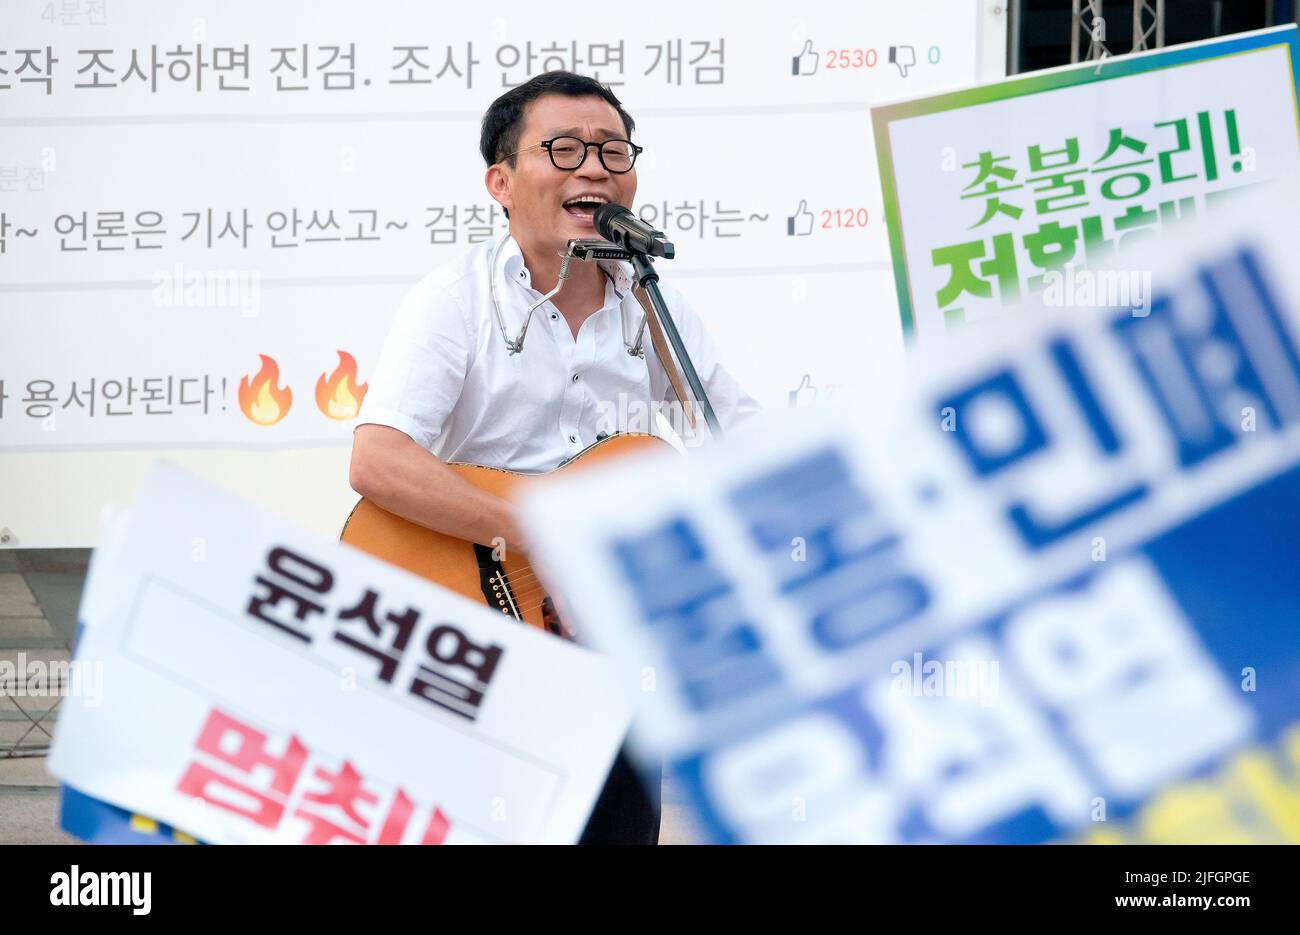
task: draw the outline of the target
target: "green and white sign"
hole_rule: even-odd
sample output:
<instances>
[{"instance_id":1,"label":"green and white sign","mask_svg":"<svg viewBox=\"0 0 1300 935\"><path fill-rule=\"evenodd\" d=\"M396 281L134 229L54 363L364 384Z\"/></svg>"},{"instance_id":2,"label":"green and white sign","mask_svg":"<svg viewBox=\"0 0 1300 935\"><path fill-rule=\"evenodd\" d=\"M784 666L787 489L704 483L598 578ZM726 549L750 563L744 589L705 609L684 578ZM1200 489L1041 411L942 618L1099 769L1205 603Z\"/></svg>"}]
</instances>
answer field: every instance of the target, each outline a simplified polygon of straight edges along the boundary
<instances>
[{"instance_id":1,"label":"green and white sign","mask_svg":"<svg viewBox=\"0 0 1300 935\"><path fill-rule=\"evenodd\" d=\"M1202 215L1234 192L1300 171L1300 114L1297 110L1297 27L1292 25L1156 51L1124 56L874 108L872 112L894 272L904 330L924 343L943 338L957 323L991 318L1040 291L1049 305L1127 305L1141 315L1149 301L1150 274L1122 268L1100 281L1086 271L1091 264L1112 263L1129 247L1180 219Z\"/></svg>"}]
</instances>

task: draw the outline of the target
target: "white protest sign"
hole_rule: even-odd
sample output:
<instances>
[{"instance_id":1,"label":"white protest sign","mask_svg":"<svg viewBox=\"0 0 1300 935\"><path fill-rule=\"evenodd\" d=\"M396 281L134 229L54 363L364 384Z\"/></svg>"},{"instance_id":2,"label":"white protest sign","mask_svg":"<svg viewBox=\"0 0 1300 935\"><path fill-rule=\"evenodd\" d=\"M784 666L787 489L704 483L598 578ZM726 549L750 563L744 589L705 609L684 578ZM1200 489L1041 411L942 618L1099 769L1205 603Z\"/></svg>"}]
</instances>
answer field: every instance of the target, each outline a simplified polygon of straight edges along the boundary
<instances>
[{"instance_id":1,"label":"white protest sign","mask_svg":"<svg viewBox=\"0 0 1300 935\"><path fill-rule=\"evenodd\" d=\"M710 836L717 841L1045 841L1074 836L1125 840L1177 825L1181 784L1196 781L1220 817L1183 816L1204 839L1288 839L1295 827L1270 790L1285 784L1284 751L1300 737L1293 518L1300 505L1300 277L1287 244L1300 191L1278 183L1216 221L1125 259L1150 265L1155 289L1147 315L1127 309L1037 309L1006 322L972 327L961 344L918 354L901 398L770 419L685 462L666 457L558 482L525 503L526 525L550 580L571 600L579 636L635 669L655 702L638 723L638 747L662 756ZM1248 809L1210 771L1246 768L1276 769L1275 784L1252 790Z\"/></svg>"},{"instance_id":2,"label":"white protest sign","mask_svg":"<svg viewBox=\"0 0 1300 935\"><path fill-rule=\"evenodd\" d=\"M114 518L110 548L96 558L88 586L76 660L103 665L103 692L98 705L71 698L63 705L48 767L56 777L88 795L153 817L211 843L410 843L573 842L581 832L631 718L631 701L608 660L531 628L506 624L484 608L353 549L304 532L162 462L150 473L126 519Z\"/></svg>"},{"instance_id":3,"label":"white protest sign","mask_svg":"<svg viewBox=\"0 0 1300 935\"><path fill-rule=\"evenodd\" d=\"M1003 81L872 108L873 120L902 324L924 343L965 334L951 325L994 317L1044 291L1046 305L1142 307L1149 299L1140 268L1115 267L1133 275L1113 281L1121 288L1089 300L1073 285L1072 270L1114 265L1114 258L1179 221L1201 216L1241 190L1300 169L1300 113L1296 108L1298 29L1291 25L1017 76Z\"/></svg>"}]
</instances>

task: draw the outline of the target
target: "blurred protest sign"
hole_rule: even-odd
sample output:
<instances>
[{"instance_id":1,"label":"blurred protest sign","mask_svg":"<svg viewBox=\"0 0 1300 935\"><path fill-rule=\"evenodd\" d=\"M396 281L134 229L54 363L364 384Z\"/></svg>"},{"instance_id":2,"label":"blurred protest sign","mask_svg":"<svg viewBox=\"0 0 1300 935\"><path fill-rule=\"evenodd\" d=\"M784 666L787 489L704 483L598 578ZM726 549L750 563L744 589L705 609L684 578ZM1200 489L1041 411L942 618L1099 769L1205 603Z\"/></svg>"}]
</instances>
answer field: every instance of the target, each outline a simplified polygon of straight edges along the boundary
<instances>
[{"instance_id":1,"label":"blurred protest sign","mask_svg":"<svg viewBox=\"0 0 1300 935\"><path fill-rule=\"evenodd\" d=\"M1043 842L1051 840L1300 841L1300 642L1295 638L1300 530L1300 276L1290 243L1300 192L1277 183L1206 225L1148 246L1154 292L1148 310L1038 308L1007 322L970 326L962 343L917 354L901 398L815 413L788 412L684 464L644 462L554 487L525 504L529 530L555 584L573 601L579 637L635 669L653 701L635 738L642 755L661 755L714 841Z\"/></svg>"},{"instance_id":2,"label":"blurred protest sign","mask_svg":"<svg viewBox=\"0 0 1300 935\"><path fill-rule=\"evenodd\" d=\"M65 831L87 842L97 844L161 845L201 843L188 834L151 818L85 795L74 788L64 785L60 791L60 827Z\"/></svg>"},{"instance_id":3,"label":"blurred protest sign","mask_svg":"<svg viewBox=\"0 0 1300 935\"><path fill-rule=\"evenodd\" d=\"M1023 77L872 109L894 273L903 325L923 342L942 338L949 323L987 318L1053 284L1060 288L1069 267L1107 265L1119 251L1152 237L1174 221L1203 214L1227 194L1300 168L1300 115L1297 111L1297 27L1287 26L1039 72ZM1110 304L1141 307L1144 297L1126 292L1112 298Z\"/></svg>"},{"instance_id":4,"label":"blurred protest sign","mask_svg":"<svg viewBox=\"0 0 1300 935\"><path fill-rule=\"evenodd\" d=\"M142 815L210 843L391 843L574 842L582 830L627 727L632 705L607 660L527 627L506 625L488 610L345 546L307 534L167 464L158 464L147 479L134 508L111 519L88 581L76 658L103 665L101 703L64 705L48 768L74 791L64 801L84 818L65 814L65 821L118 834L121 824L87 797Z\"/></svg>"}]
</instances>

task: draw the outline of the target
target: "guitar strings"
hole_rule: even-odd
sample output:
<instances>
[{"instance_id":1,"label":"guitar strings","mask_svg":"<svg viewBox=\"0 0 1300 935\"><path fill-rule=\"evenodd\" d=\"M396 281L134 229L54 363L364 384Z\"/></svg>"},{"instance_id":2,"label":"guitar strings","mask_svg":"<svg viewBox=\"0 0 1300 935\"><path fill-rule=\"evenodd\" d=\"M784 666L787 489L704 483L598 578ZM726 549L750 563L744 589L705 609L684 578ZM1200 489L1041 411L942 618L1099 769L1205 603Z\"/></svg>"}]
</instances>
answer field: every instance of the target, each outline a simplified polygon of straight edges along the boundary
<instances>
[{"instance_id":1,"label":"guitar strings","mask_svg":"<svg viewBox=\"0 0 1300 935\"><path fill-rule=\"evenodd\" d=\"M508 573L504 573L504 582L515 604L519 605L526 601L537 599L537 607L541 608L542 602L539 598L547 596L548 588L542 583L537 575L530 571L512 575Z\"/></svg>"},{"instance_id":2,"label":"guitar strings","mask_svg":"<svg viewBox=\"0 0 1300 935\"><path fill-rule=\"evenodd\" d=\"M505 571L503 577L504 581L510 586L512 590L515 590L517 585L529 585L540 584L540 578L536 573L530 571L514 574Z\"/></svg>"},{"instance_id":3,"label":"guitar strings","mask_svg":"<svg viewBox=\"0 0 1300 935\"><path fill-rule=\"evenodd\" d=\"M511 573L502 568L504 581L516 606L522 606L526 602L535 602L535 609L541 609L545 597L549 596L549 588L540 580L540 576L529 567L528 570Z\"/></svg>"},{"instance_id":4,"label":"guitar strings","mask_svg":"<svg viewBox=\"0 0 1300 935\"><path fill-rule=\"evenodd\" d=\"M530 569L516 573L504 572L504 580L510 587L514 591L517 585L527 586L532 585L537 585L541 590L545 590L545 586L540 583L540 577Z\"/></svg>"},{"instance_id":5,"label":"guitar strings","mask_svg":"<svg viewBox=\"0 0 1300 935\"><path fill-rule=\"evenodd\" d=\"M509 587L510 593L514 598L517 603L523 600L530 600L534 598L543 598L548 595L548 590L544 585L538 584L521 587L516 587L513 583L509 583Z\"/></svg>"}]
</instances>

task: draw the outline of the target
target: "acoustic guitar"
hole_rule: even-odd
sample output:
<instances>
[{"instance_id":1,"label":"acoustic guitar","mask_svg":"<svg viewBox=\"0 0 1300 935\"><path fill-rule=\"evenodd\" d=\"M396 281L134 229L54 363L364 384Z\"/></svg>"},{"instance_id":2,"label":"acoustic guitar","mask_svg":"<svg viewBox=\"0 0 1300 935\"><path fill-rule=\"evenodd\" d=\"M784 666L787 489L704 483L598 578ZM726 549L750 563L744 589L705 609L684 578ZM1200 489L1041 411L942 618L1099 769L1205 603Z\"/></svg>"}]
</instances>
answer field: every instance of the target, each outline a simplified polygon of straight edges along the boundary
<instances>
[{"instance_id":1,"label":"acoustic guitar","mask_svg":"<svg viewBox=\"0 0 1300 935\"><path fill-rule=\"evenodd\" d=\"M362 498L348 515L339 540L485 605L507 617L560 635L562 631L555 603L525 558L511 554L497 555L490 546L471 542L428 529L389 512ZM668 447L665 441L650 434L627 433L608 436L585 449L553 471L541 474L526 474L465 463L449 463L449 467L473 485L510 501L551 475L572 473L618 458Z\"/></svg>"}]
</instances>

